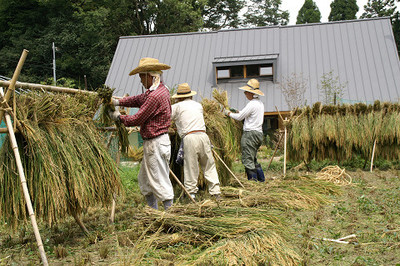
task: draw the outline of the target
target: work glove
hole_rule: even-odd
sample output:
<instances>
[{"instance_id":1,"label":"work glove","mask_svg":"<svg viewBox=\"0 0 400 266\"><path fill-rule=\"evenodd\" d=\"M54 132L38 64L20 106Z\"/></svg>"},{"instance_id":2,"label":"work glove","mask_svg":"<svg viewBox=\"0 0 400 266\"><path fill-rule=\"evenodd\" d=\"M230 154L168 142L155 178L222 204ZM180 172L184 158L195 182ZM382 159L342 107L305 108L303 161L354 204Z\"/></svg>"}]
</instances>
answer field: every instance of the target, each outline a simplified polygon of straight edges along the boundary
<instances>
[{"instance_id":1,"label":"work glove","mask_svg":"<svg viewBox=\"0 0 400 266\"><path fill-rule=\"evenodd\" d=\"M119 119L119 117L121 114L118 110L112 111L110 109L108 113L110 117L113 121L118 121Z\"/></svg>"},{"instance_id":2,"label":"work glove","mask_svg":"<svg viewBox=\"0 0 400 266\"><path fill-rule=\"evenodd\" d=\"M232 112L230 110L226 109L224 109L223 112L224 115L229 117L229 114Z\"/></svg>"},{"instance_id":3,"label":"work glove","mask_svg":"<svg viewBox=\"0 0 400 266\"><path fill-rule=\"evenodd\" d=\"M111 98L110 104L115 106L119 106L119 100L112 97Z\"/></svg>"}]
</instances>

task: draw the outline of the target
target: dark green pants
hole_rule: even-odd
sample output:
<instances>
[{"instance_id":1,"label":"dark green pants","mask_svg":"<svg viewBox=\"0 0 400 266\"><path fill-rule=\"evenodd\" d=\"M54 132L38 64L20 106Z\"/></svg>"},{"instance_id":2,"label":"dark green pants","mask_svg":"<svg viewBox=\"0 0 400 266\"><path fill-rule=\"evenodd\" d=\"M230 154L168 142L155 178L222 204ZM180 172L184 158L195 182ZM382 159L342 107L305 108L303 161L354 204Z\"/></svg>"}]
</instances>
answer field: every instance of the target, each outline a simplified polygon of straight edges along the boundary
<instances>
[{"instance_id":1,"label":"dark green pants","mask_svg":"<svg viewBox=\"0 0 400 266\"><path fill-rule=\"evenodd\" d=\"M250 169L255 169L256 167L255 165L257 161L256 157L257 153L257 151L261 145L262 143L263 138L263 134L262 132L254 131L244 131L241 139L242 157L242 162L245 168Z\"/></svg>"}]
</instances>

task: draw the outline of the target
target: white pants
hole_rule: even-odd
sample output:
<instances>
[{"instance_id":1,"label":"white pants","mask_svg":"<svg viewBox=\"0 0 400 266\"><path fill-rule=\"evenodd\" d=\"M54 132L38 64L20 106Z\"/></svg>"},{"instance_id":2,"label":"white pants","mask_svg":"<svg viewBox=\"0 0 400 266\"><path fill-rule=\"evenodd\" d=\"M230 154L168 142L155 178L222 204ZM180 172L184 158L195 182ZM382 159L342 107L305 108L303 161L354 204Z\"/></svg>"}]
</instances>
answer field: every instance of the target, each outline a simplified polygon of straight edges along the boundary
<instances>
[{"instance_id":1,"label":"white pants","mask_svg":"<svg viewBox=\"0 0 400 266\"><path fill-rule=\"evenodd\" d=\"M215 164L213 154L212 156L211 146L209 138L206 133L200 132L196 132L188 135L184 137L184 184L189 193L193 194L197 193L198 189L197 185L199 174L199 162L201 168L208 183L208 187L210 195L220 194L220 189L218 176Z\"/></svg>"},{"instance_id":2,"label":"white pants","mask_svg":"<svg viewBox=\"0 0 400 266\"><path fill-rule=\"evenodd\" d=\"M169 176L169 165L171 150L171 143L168 134L164 134L152 139L143 141L143 153L144 153L138 177L139 186L142 194L146 196L152 194L160 201L172 200L174 196L173 189Z\"/></svg>"}]
</instances>

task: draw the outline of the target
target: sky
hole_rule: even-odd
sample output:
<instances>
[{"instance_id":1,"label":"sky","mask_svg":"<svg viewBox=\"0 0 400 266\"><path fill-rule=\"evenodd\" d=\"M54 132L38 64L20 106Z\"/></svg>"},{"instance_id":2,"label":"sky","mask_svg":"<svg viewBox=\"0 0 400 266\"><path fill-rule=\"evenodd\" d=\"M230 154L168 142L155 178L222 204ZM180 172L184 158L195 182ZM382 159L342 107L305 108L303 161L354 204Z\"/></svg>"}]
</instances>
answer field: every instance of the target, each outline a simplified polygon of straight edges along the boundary
<instances>
[{"instance_id":1,"label":"sky","mask_svg":"<svg viewBox=\"0 0 400 266\"><path fill-rule=\"evenodd\" d=\"M280 5L281 10L288 10L290 15L289 20L289 25L293 25L296 24L296 20L297 18L298 12L304 3L304 0L282 0L282 2L281 7ZM318 7L321 13L322 19L321 17L321 22L326 22L328 21L328 17L331 11L330 4L333 0L314 0L314 1ZM366 5L368 1L369 0L357 0L357 5L359 6L359 10L357 14L357 18L359 18L364 11L364 5ZM400 10L400 4L397 4L398 8L396 9Z\"/></svg>"}]
</instances>

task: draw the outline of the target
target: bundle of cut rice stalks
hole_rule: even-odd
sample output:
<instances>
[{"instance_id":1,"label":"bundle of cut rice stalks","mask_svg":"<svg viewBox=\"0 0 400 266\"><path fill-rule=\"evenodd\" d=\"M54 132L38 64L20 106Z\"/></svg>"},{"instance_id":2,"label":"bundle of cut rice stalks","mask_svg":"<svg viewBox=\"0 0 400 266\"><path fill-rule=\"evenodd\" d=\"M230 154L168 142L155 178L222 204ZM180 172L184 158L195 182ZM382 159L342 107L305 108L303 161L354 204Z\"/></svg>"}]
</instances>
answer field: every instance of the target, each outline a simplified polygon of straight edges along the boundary
<instances>
[{"instance_id":1,"label":"bundle of cut rice stalks","mask_svg":"<svg viewBox=\"0 0 400 266\"><path fill-rule=\"evenodd\" d=\"M73 95L31 92L27 93L23 92L17 96L17 117L22 126L22 130L16 136L24 170L35 213L50 225L69 214L75 217L81 213L82 209L92 206L107 205L111 202L113 193L119 193L121 189L121 184L115 163L104 148L104 143L93 122L93 117L100 104L100 100L96 96L84 94ZM22 191L15 160L9 140L7 139L0 152L0 214L1 220L14 227L28 218L25 207L25 201Z\"/></svg>"},{"instance_id":2,"label":"bundle of cut rice stalks","mask_svg":"<svg viewBox=\"0 0 400 266\"><path fill-rule=\"evenodd\" d=\"M328 166L324 168L319 172L317 174L317 179L323 180L339 185L344 186L351 185L352 183L352 177L347 173L346 172L344 168L342 170L339 166L335 165L337 166Z\"/></svg>"},{"instance_id":3,"label":"bundle of cut rice stalks","mask_svg":"<svg viewBox=\"0 0 400 266\"><path fill-rule=\"evenodd\" d=\"M221 112L221 107L229 109L228 103L227 92L215 89L213 91L213 96L215 100L203 98L201 103L203 107L205 123L206 123L207 133L214 147L214 149L227 165L229 167L231 167L233 162L240 156L240 141L242 133L242 122L239 122L227 117ZM229 172L217 158L216 160L216 164L218 171L221 184L227 184L231 177Z\"/></svg>"},{"instance_id":4,"label":"bundle of cut rice stalks","mask_svg":"<svg viewBox=\"0 0 400 266\"><path fill-rule=\"evenodd\" d=\"M227 265L237 265L245 261L251 264L294 265L301 261L300 257L289 244L287 240L287 231L275 212L254 208L228 207L230 206L218 207L216 203L210 203L206 201L199 207L192 204L183 206L175 205L167 212L161 212L148 208L136 216L136 220L148 225L147 232L151 233L168 232L168 234L179 234L180 242L200 247L187 254L177 258L177 264L206 265L210 264ZM151 236L143 241L139 238L144 247L151 245L147 242L158 243L161 236L155 237ZM137 257L136 252L130 259L138 263L143 258ZM176 240L172 238L168 239L172 242Z\"/></svg>"},{"instance_id":5,"label":"bundle of cut rice stalks","mask_svg":"<svg viewBox=\"0 0 400 266\"><path fill-rule=\"evenodd\" d=\"M298 111L290 123L288 144L289 158L294 161L310 161L314 159L320 161L326 159L335 160L339 161L352 159L356 155L360 155L366 159L370 158L375 139L377 143L376 157L385 159L396 160L400 158L400 108L399 104L387 103L382 104L378 101L371 105L362 104L333 106L323 106L319 103L314 104L312 108L307 107Z\"/></svg>"},{"instance_id":6,"label":"bundle of cut rice stalks","mask_svg":"<svg viewBox=\"0 0 400 266\"><path fill-rule=\"evenodd\" d=\"M292 177L288 177L284 180L277 179L266 183L261 183L249 181L243 181L246 189L242 189L231 187L223 187L222 189L223 195L231 201L231 204L247 207L265 207L283 210L290 209L308 209L310 210L317 209L321 206L329 202L329 196L340 193L339 187L329 182L318 180L314 177L308 176Z\"/></svg>"},{"instance_id":7,"label":"bundle of cut rice stalks","mask_svg":"<svg viewBox=\"0 0 400 266\"><path fill-rule=\"evenodd\" d=\"M115 111L115 107L111 104L110 105L112 94L115 89L109 87L105 85L97 89L98 96L102 99L103 104L100 113L100 123L104 126L110 126L114 124L117 128L119 144L120 144L120 149L123 154L128 154L129 145L128 132L125 126L119 121L112 121L109 115L109 111Z\"/></svg>"}]
</instances>

